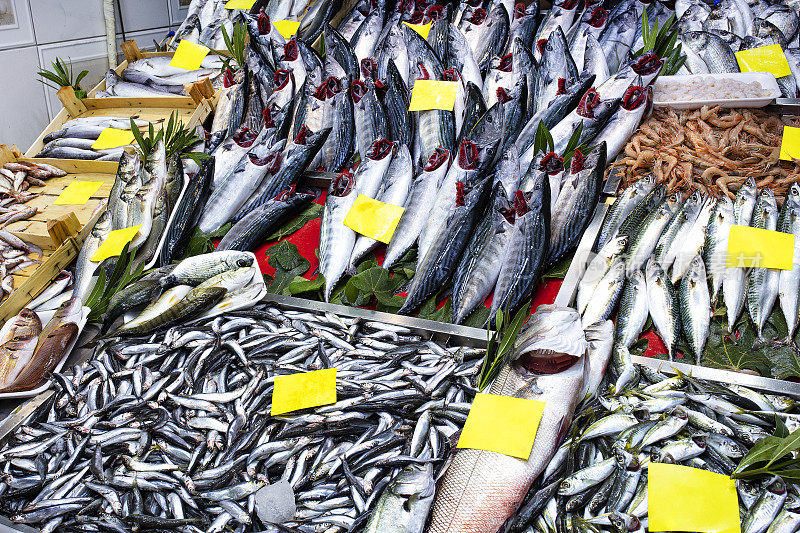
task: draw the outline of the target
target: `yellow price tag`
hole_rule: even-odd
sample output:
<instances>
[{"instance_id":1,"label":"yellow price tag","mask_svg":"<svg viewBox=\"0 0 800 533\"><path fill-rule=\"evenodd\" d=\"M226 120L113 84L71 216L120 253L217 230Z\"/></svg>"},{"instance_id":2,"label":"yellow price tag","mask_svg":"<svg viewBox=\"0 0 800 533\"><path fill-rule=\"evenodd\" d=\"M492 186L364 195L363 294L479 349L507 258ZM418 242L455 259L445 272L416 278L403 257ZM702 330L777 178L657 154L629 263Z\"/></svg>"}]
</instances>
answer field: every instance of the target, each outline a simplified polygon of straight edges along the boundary
<instances>
[{"instance_id":1,"label":"yellow price tag","mask_svg":"<svg viewBox=\"0 0 800 533\"><path fill-rule=\"evenodd\" d=\"M411 99L409 107L409 111L420 111L436 109L453 111L455 102L458 82L429 80L424 80L420 79L415 81L412 91Z\"/></svg>"},{"instance_id":2,"label":"yellow price tag","mask_svg":"<svg viewBox=\"0 0 800 533\"><path fill-rule=\"evenodd\" d=\"M458 448L467 448L491 451L526 460L529 458L545 405L545 403L521 398L479 393L475 397L457 445Z\"/></svg>"},{"instance_id":3,"label":"yellow price tag","mask_svg":"<svg viewBox=\"0 0 800 533\"><path fill-rule=\"evenodd\" d=\"M297 32L299 28L300 23L299 21L283 20L273 22L273 25L278 31L285 39L291 39Z\"/></svg>"},{"instance_id":4,"label":"yellow price tag","mask_svg":"<svg viewBox=\"0 0 800 533\"><path fill-rule=\"evenodd\" d=\"M191 70L198 70L201 66L203 59L211 50L207 47L184 39L180 41L171 61L170 60L169 66Z\"/></svg>"},{"instance_id":5,"label":"yellow price tag","mask_svg":"<svg viewBox=\"0 0 800 533\"><path fill-rule=\"evenodd\" d=\"M91 147L96 150L103 149L109 149L132 144L135 140L134 136L131 130L126 130L110 128L105 128L98 137Z\"/></svg>"},{"instance_id":6,"label":"yellow price tag","mask_svg":"<svg viewBox=\"0 0 800 533\"><path fill-rule=\"evenodd\" d=\"M231 10L236 9L243 9L250 10L254 5L256 0L228 0L224 8Z\"/></svg>"},{"instance_id":7,"label":"yellow price tag","mask_svg":"<svg viewBox=\"0 0 800 533\"><path fill-rule=\"evenodd\" d=\"M360 193L344 220L344 224L358 233L379 241L388 244L404 211L403 207L378 201Z\"/></svg>"},{"instance_id":8,"label":"yellow price tag","mask_svg":"<svg viewBox=\"0 0 800 533\"><path fill-rule=\"evenodd\" d=\"M800 159L800 128L788 126L784 126L780 153L779 158L783 160L791 161L795 159Z\"/></svg>"},{"instance_id":9,"label":"yellow price tag","mask_svg":"<svg viewBox=\"0 0 800 533\"><path fill-rule=\"evenodd\" d=\"M775 44L736 52L735 53L741 72L768 72L773 74L777 78L791 75L791 70L782 48L779 44Z\"/></svg>"},{"instance_id":10,"label":"yellow price tag","mask_svg":"<svg viewBox=\"0 0 800 533\"><path fill-rule=\"evenodd\" d=\"M274 416L303 409L335 403L337 399L336 386L336 368L326 369L275 377L271 408L271 414Z\"/></svg>"},{"instance_id":11,"label":"yellow price tag","mask_svg":"<svg viewBox=\"0 0 800 533\"><path fill-rule=\"evenodd\" d=\"M85 205L92 195L103 185L103 181L72 181L61 193L54 201L52 205Z\"/></svg>"},{"instance_id":12,"label":"yellow price tag","mask_svg":"<svg viewBox=\"0 0 800 533\"><path fill-rule=\"evenodd\" d=\"M687 531L709 533L740 533L740 527L738 497L734 482L730 477L704 470L679 465L650 462L648 469L648 502L649 530L653 532L672 531Z\"/></svg>"},{"instance_id":13,"label":"yellow price tag","mask_svg":"<svg viewBox=\"0 0 800 533\"><path fill-rule=\"evenodd\" d=\"M726 266L731 267L759 267L784 270L791 270L793 266L793 259L795 239L792 234L738 225L733 225L730 231L729 236Z\"/></svg>"},{"instance_id":14,"label":"yellow price tag","mask_svg":"<svg viewBox=\"0 0 800 533\"><path fill-rule=\"evenodd\" d=\"M123 250L126 244L132 241L141 227L141 225L132 226L132 227L111 231L105 240L90 259L92 262L100 262L110 257L119 256Z\"/></svg>"},{"instance_id":15,"label":"yellow price tag","mask_svg":"<svg viewBox=\"0 0 800 533\"><path fill-rule=\"evenodd\" d=\"M423 39L427 40L432 25L432 21L426 24L412 24L404 21L403 23L418 33Z\"/></svg>"}]
</instances>

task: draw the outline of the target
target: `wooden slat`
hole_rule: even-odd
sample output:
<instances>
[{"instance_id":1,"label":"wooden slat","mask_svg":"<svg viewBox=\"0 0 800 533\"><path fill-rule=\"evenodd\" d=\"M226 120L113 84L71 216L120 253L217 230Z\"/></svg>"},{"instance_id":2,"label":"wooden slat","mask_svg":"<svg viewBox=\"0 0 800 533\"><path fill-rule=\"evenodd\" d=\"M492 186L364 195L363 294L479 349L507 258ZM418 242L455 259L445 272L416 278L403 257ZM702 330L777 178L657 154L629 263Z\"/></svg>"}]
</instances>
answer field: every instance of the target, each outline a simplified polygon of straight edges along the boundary
<instances>
[{"instance_id":1,"label":"wooden slat","mask_svg":"<svg viewBox=\"0 0 800 533\"><path fill-rule=\"evenodd\" d=\"M75 90L70 86L64 86L57 91L57 95L60 100L71 116L75 117L79 116L86 111L87 108L84 102L75 95Z\"/></svg>"}]
</instances>

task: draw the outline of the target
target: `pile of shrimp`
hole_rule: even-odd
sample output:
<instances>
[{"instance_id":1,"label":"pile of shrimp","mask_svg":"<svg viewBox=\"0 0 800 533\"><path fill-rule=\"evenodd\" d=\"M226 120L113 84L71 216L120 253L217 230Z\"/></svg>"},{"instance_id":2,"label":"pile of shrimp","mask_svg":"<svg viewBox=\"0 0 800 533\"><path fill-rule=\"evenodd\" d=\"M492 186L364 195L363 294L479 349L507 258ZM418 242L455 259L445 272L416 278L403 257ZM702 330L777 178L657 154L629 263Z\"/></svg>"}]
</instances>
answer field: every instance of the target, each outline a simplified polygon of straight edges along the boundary
<instances>
[{"instance_id":1,"label":"pile of shrimp","mask_svg":"<svg viewBox=\"0 0 800 533\"><path fill-rule=\"evenodd\" d=\"M768 186L773 190L780 206L791 185L800 179L800 160L790 161L779 160L783 126L799 126L800 119L783 117L755 109L737 109L705 106L696 110L657 109L641 126L626 145L623 156L610 166L608 171L622 172L621 187L626 188L645 174L653 173L659 182L667 185L669 192L677 190L688 193L699 190L706 194L724 194L733 199L736 192L747 178L753 176L759 188Z\"/></svg>"}]
</instances>

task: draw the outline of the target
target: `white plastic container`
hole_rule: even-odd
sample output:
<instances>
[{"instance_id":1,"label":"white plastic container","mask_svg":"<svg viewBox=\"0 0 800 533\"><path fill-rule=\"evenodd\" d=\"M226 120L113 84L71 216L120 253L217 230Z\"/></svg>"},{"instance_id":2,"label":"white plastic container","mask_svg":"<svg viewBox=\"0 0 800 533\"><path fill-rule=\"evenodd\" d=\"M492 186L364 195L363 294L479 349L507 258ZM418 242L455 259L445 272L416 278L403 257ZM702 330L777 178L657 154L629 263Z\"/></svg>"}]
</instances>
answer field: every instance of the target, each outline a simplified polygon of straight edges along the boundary
<instances>
[{"instance_id":1,"label":"white plastic container","mask_svg":"<svg viewBox=\"0 0 800 533\"><path fill-rule=\"evenodd\" d=\"M654 107L671 107L677 109L698 109L704 106L741 107L749 107L754 108L766 106L782 94L773 74L758 72L754 73L738 73L663 76L657 78L654 84ZM750 97L723 99L719 98L710 98L706 95L698 95L698 99L679 100L663 99L664 95L659 97L657 89L664 86L668 82L688 82L699 77L720 80L734 80L745 83L758 82L768 94L762 97Z\"/></svg>"}]
</instances>

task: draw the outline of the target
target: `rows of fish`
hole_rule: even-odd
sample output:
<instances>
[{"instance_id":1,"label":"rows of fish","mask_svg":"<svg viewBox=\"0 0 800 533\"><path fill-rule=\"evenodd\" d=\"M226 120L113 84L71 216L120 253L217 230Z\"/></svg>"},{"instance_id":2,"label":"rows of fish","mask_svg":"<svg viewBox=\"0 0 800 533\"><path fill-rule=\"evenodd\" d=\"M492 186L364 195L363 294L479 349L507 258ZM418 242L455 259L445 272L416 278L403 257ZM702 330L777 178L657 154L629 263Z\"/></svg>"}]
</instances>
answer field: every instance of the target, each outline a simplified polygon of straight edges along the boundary
<instances>
[{"instance_id":1,"label":"rows of fish","mask_svg":"<svg viewBox=\"0 0 800 533\"><path fill-rule=\"evenodd\" d=\"M800 90L800 49L798 41L800 25L800 4L794 1L775 2L764 0L727 0L711 3L693 0L681 0L675 3L675 12L680 33L679 40L687 59L679 74L723 73L740 72L735 52L771 45L781 45L791 70L791 74L777 79L783 97L795 98Z\"/></svg>"},{"instance_id":2,"label":"rows of fish","mask_svg":"<svg viewBox=\"0 0 800 533\"><path fill-rule=\"evenodd\" d=\"M127 65L120 75L113 69L108 71L105 78L106 86L104 90L100 90L93 96L98 98L111 97L125 97L129 98L152 97L187 96L187 86L207 78L211 79L212 86L221 86L221 69L224 63L219 55L209 54L203 59L199 68L195 70L189 70L179 67L170 66L171 58L159 56L135 60Z\"/></svg>"},{"instance_id":3,"label":"rows of fish","mask_svg":"<svg viewBox=\"0 0 800 533\"><path fill-rule=\"evenodd\" d=\"M52 313L52 317L43 324L41 316L29 307L24 308L14 317L8 320L0 331L0 393L23 391L33 389L48 379L50 374L62 360L76 338L82 325L83 312L82 301L78 298L71 298L62 304Z\"/></svg>"},{"instance_id":4,"label":"rows of fish","mask_svg":"<svg viewBox=\"0 0 800 533\"><path fill-rule=\"evenodd\" d=\"M286 310L261 304L254 308L174 326L158 333L104 344L88 362L73 367L72 375L54 374L55 395L18 429L0 451L3 473L0 501L5 515L46 532L76 530L219 532L276 531L422 531L434 498L435 482L471 404L484 350L441 346L399 326L325 314ZM336 367L337 395L336 404L270 417L274 379L297 372Z\"/></svg>"},{"instance_id":5,"label":"rows of fish","mask_svg":"<svg viewBox=\"0 0 800 533\"><path fill-rule=\"evenodd\" d=\"M38 213L38 207L25 204L40 195L39 193L31 191L30 187L43 187L49 178L66 176L66 172L52 165L24 160L5 163L0 170L0 299L10 296L14 290L14 273L39 263L43 256L43 252L39 247L20 238L21 232L17 231L13 233L5 228L11 224L29 219Z\"/></svg>"},{"instance_id":6,"label":"rows of fish","mask_svg":"<svg viewBox=\"0 0 800 533\"><path fill-rule=\"evenodd\" d=\"M97 116L71 118L58 129L47 133L42 138L43 147L35 157L40 158L70 159L108 161L119 161L126 147L120 147L108 149L96 149L92 148L103 130L107 128L130 130L132 121L128 118ZM140 127L150 125L148 121L133 117L135 125Z\"/></svg>"},{"instance_id":7,"label":"rows of fish","mask_svg":"<svg viewBox=\"0 0 800 533\"><path fill-rule=\"evenodd\" d=\"M456 275L465 281L455 319L462 321L500 283L504 296L496 299L496 309L519 304L529 296L540 269L566 256L573 249L593 210L599 194L599 169L615 156L649 110L653 99L649 86L664 64L652 54L634 58L616 47L606 53L599 45L590 61L585 57L595 19L570 2L553 8L539 23L537 9L515 10L513 26L505 5L498 3L488 10L463 5L457 10L426 8L426 18L434 21L427 41L403 22L417 20L409 6L359 4L334 28L327 24L322 32L327 52L324 60L301 38L284 39L271 23L266 11L240 14L251 34L243 71L228 75L212 125L209 146L217 160L212 194L200 220L200 231L211 233L232 221L233 246L252 248L267 231L253 231L254 224L271 228L279 213L293 211L311 198L294 195L292 187L307 168L342 172L328 191L320 241L320 270L326 279L325 296L329 299L337 282L379 244L374 240L356 234L341 222L359 194L407 208L387 252L387 267L416 245L419 269L402 312L412 312ZM415 79L449 80L458 83L454 110L407 111ZM583 128L577 139L583 150L595 140L597 149L575 157L565 172L562 157L576 128ZM552 131L553 153L533 152L540 122ZM600 29L600 41L610 43L622 20L614 14ZM624 12L638 14L643 7L629 1ZM485 230L471 243L472 228ZM351 171L355 157L361 162Z\"/></svg>"},{"instance_id":8,"label":"rows of fish","mask_svg":"<svg viewBox=\"0 0 800 533\"><path fill-rule=\"evenodd\" d=\"M617 307L617 349L625 353L638 336L650 316L672 359L682 332L696 363L700 363L708 338L712 310L721 298L726 310L727 330L734 334L740 316L745 308L761 341L777 339L764 339L764 327L777 302L788 325L787 343L793 340L800 318L798 309L800 294L800 255L795 247L793 267L787 271L761 267L757 257L728 257L729 236L734 225L784 232L794 235L796 243L800 230L800 185L793 185L781 209L777 207L773 192L767 187L758 191L752 178L748 179L732 201L726 197L703 197L698 191L684 199L680 192L667 196L663 185L655 185L653 176L647 176L624 191L611 207L602 225L597 245L599 251L591 260L578 288L577 307L586 325L609 318Z\"/></svg>"},{"instance_id":9,"label":"rows of fish","mask_svg":"<svg viewBox=\"0 0 800 533\"><path fill-rule=\"evenodd\" d=\"M191 0L186 17L170 41L169 46L176 49L181 39L204 45L216 50L226 49L223 32L223 27L229 35L233 35L234 23L238 16L248 11L237 9L226 9L227 0ZM334 0L323 2L311 2L307 0L257 0L249 10L252 14L262 12L273 21L300 21L296 33L298 37L309 43L313 43L320 35L325 24L329 23L342 7L342 0Z\"/></svg>"},{"instance_id":10,"label":"rows of fish","mask_svg":"<svg viewBox=\"0 0 800 533\"><path fill-rule=\"evenodd\" d=\"M105 269L108 280L117 262L116 256L100 263L91 259L112 231L138 226L138 231L129 244L129 251L135 251L134 270L140 265L149 265L160 251L160 246L174 210L176 216L180 216L181 205L179 201L184 184L184 173L180 157L175 155L167 159L164 142L159 140L145 157L138 149L129 149L122 153L118 169L105 210L97 221L83 244L76 262L73 296L86 300L94 286L94 276L99 274L100 269Z\"/></svg>"},{"instance_id":11,"label":"rows of fish","mask_svg":"<svg viewBox=\"0 0 800 533\"><path fill-rule=\"evenodd\" d=\"M780 418L791 432L798 428L797 403L790 397L767 394L736 384L724 385L683 376L669 377L642 365L635 381L629 381L624 392L614 396L603 393L581 405L568 432L568 437L558 449L545 472L529 492L510 524L510 532L557 531L563 526L576 531L648 532L648 471L651 463L678 464L730 476L742 458L754 445L774 432L776 416ZM736 480L741 520L741 531L745 533L800 531L800 488L777 477L752 480ZM613 390L614 382L627 371L613 363L605 382Z\"/></svg>"}]
</instances>

